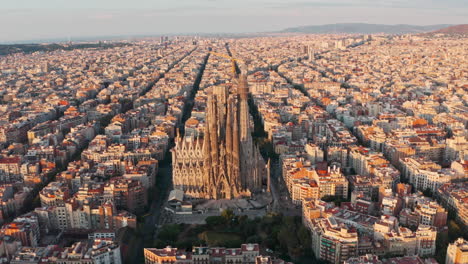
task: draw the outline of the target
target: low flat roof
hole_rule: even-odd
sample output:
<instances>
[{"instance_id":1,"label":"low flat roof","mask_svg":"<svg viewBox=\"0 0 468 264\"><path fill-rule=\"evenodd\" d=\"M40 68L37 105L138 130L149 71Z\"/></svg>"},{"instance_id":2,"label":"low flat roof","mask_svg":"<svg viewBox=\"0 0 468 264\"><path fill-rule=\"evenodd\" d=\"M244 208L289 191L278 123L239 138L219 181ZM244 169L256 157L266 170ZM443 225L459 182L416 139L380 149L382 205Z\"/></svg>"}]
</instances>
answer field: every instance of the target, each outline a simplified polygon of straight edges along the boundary
<instances>
[{"instance_id":1,"label":"low flat roof","mask_svg":"<svg viewBox=\"0 0 468 264\"><path fill-rule=\"evenodd\" d=\"M171 191L169 195L168 201L183 201L184 196L184 192L183 191L178 189L175 189Z\"/></svg>"}]
</instances>

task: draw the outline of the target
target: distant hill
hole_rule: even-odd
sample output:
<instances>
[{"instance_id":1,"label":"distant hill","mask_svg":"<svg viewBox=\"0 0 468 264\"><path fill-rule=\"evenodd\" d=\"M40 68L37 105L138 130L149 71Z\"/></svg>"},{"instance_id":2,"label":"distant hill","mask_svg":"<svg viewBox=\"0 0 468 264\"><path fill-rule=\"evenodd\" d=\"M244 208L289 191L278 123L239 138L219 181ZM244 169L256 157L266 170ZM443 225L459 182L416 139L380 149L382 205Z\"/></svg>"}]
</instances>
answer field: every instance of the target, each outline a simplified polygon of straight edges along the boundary
<instances>
[{"instance_id":1,"label":"distant hill","mask_svg":"<svg viewBox=\"0 0 468 264\"><path fill-rule=\"evenodd\" d=\"M432 25L422 26L401 24L395 25L374 24L358 23L343 23L339 24L334 24L316 25L288 28L279 32L288 33L304 33L327 34L332 33L365 34L373 34L378 33L395 34L422 33L429 32L445 28L451 26L446 24Z\"/></svg>"},{"instance_id":2,"label":"distant hill","mask_svg":"<svg viewBox=\"0 0 468 264\"><path fill-rule=\"evenodd\" d=\"M432 33L452 34L467 34L468 36L468 24L460 24L462 25L457 25L451 26L434 31Z\"/></svg>"}]
</instances>

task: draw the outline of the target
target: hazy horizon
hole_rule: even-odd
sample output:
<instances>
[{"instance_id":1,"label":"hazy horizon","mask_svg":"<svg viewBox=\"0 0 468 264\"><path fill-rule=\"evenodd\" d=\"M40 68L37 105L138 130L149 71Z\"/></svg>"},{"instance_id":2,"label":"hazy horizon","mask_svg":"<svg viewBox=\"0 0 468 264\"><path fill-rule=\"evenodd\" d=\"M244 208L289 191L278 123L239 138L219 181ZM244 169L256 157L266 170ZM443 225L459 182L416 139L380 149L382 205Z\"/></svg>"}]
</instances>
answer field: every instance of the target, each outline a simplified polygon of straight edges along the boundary
<instances>
[{"instance_id":1,"label":"hazy horizon","mask_svg":"<svg viewBox=\"0 0 468 264\"><path fill-rule=\"evenodd\" d=\"M181 0L177 1L161 0L136 0L132 1L114 0L101 0L97 1L87 0L76 1L44 0L19 0L2 3L0 10L0 24L5 25L0 28L0 42L20 42L30 40L94 38L98 37L202 33L250 33L281 30L290 27L342 23L399 24L424 25L445 24L467 24L468 6L461 0L416 0L409 2L402 0L379 1L365 0L318 0L308 1L292 0L286 3L282 1L244 0L233 1L223 0Z\"/></svg>"}]
</instances>

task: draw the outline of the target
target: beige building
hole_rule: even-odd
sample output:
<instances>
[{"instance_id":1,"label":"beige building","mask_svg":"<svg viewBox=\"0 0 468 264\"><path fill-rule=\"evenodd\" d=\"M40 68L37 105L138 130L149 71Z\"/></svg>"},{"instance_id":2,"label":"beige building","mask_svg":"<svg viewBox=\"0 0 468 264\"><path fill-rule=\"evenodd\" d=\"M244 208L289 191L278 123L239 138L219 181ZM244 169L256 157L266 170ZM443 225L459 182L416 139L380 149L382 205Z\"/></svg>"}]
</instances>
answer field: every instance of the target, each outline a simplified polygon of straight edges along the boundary
<instances>
[{"instance_id":1,"label":"beige building","mask_svg":"<svg viewBox=\"0 0 468 264\"><path fill-rule=\"evenodd\" d=\"M456 160L461 160L468 159L468 142L465 137L461 136L455 136L455 137L447 139L446 142L446 146L444 154L444 159L447 160L451 161Z\"/></svg>"},{"instance_id":2,"label":"beige building","mask_svg":"<svg viewBox=\"0 0 468 264\"><path fill-rule=\"evenodd\" d=\"M459 238L459 239L449 245L447 249L446 261L444 262L447 264L464 264L468 263L468 241L464 240L463 238Z\"/></svg>"},{"instance_id":3,"label":"beige building","mask_svg":"<svg viewBox=\"0 0 468 264\"><path fill-rule=\"evenodd\" d=\"M403 176L409 180L415 187L415 189L423 191L429 189L435 192L444 184L449 182L457 177L455 170L451 169L444 169L439 165L431 161L421 158L406 158L401 160L402 168L402 172Z\"/></svg>"},{"instance_id":4,"label":"beige building","mask_svg":"<svg viewBox=\"0 0 468 264\"><path fill-rule=\"evenodd\" d=\"M227 264L235 263L252 264L256 264L257 259L260 255L260 249L258 244L242 244L240 248L206 247L194 247L191 252L189 252L175 248L169 246L163 249L149 248L144 249L145 264L204 264L208 263Z\"/></svg>"},{"instance_id":5,"label":"beige building","mask_svg":"<svg viewBox=\"0 0 468 264\"><path fill-rule=\"evenodd\" d=\"M70 191L67 184L63 182L54 181L50 183L39 192L39 196L41 201L41 205L42 207L51 206L64 206L65 202L70 198Z\"/></svg>"},{"instance_id":6,"label":"beige building","mask_svg":"<svg viewBox=\"0 0 468 264\"><path fill-rule=\"evenodd\" d=\"M440 187L437 191L437 196L441 198L441 203L444 207L454 211L456 216L456 220L463 225L465 232L467 231L468 227L468 203L466 202L468 199L468 182L462 182L460 183L447 183Z\"/></svg>"},{"instance_id":7,"label":"beige building","mask_svg":"<svg viewBox=\"0 0 468 264\"><path fill-rule=\"evenodd\" d=\"M419 225L415 233L407 228L399 226L396 218L392 216L382 216L380 221L376 222L374 225L374 240L380 242L385 248L387 253L393 255L416 255L423 257L433 256L435 254L436 246L437 229L433 226Z\"/></svg>"},{"instance_id":8,"label":"beige building","mask_svg":"<svg viewBox=\"0 0 468 264\"><path fill-rule=\"evenodd\" d=\"M349 228L345 225L336 223L338 222L332 217L328 218L323 218L312 220L312 250L317 258L328 261L335 264L343 263L343 262L352 257L358 257L358 234L355 228Z\"/></svg>"},{"instance_id":9,"label":"beige building","mask_svg":"<svg viewBox=\"0 0 468 264\"><path fill-rule=\"evenodd\" d=\"M314 179L318 185L320 191L319 196L321 198L328 196L338 196L347 199L348 195L348 187L349 183L338 167L333 167L333 168L326 166L326 164L317 165L316 172L314 175Z\"/></svg>"}]
</instances>

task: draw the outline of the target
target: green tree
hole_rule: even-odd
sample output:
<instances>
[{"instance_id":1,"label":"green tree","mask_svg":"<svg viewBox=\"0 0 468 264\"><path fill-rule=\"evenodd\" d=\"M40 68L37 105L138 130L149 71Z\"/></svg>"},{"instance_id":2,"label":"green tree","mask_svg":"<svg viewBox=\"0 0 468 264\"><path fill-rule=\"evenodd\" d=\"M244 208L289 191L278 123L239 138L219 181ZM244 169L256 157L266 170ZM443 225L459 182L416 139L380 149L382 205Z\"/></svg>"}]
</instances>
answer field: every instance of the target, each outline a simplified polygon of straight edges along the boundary
<instances>
[{"instance_id":1,"label":"green tree","mask_svg":"<svg viewBox=\"0 0 468 264\"><path fill-rule=\"evenodd\" d=\"M331 202L335 203L336 206L340 206L342 202L346 202L347 200L346 201L343 197L339 196L332 196L328 195L330 196L325 196L321 199L326 202Z\"/></svg>"},{"instance_id":2,"label":"green tree","mask_svg":"<svg viewBox=\"0 0 468 264\"><path fill-rule=\"evenodd\" d=\"M221 216L210 216L205 219L206 224L210 227L215 227L226 224L225 223L225 219Z\"/></svg>"},{"instance_id":3,"label":"green tree","mask_svg":"<svg viewBox=\"0 0 468 264\"><path fill-rule=\"evenodd\" d=\"M235 216L235 215L232 210L228 209L224 210L223 211L221 214L221 216L225 221L225 223L231 223L233 220Z\"/></svg>"},{"instance_id":4,"label":"green tree","mask_svg":"<svg viewBox=\"0 0 468 264\"><path fill-rule=\"evenodd\" d=\"M260 243L262 242L262 238L261 237L257 235L252 235L254 236L249 236L246 240L247 243Z\"/></svg>"},{"instance_id":5,"label":"green tree","mask_svg":"<svg viewBox=\"0 0 468 264\"><path fill-rule=\"evenodd\" d=\"M453 241L460 237L463 233L459 225L453 220L449 220L448 223L448 236L450 241Z\"/></svg>"},{"instance_id":6,"label":"green tree","mask_svg":"<svg viewBox=\"0 0 468 264\"><path fill-rule=\"evenodd\" d=\"M298 257L302 252L296 234L295 236L296 230L295 228L290 228L286 226L283 226L278 234L278 240L281 248L283 252L288 254L292 257Z\"/></svg>"},{"instance_id":7,"label":"green tree","mask_svg":"<svg viewBox=\"0 0 468 264\"><path fill-rule=\"evenodd\" d=\"M252 221L247 221L242 224L241 222L240 225L240 230L244 236L249 237L247 236L252 236L257 234L257 223L256 223Z\"/></svg>"},{"instance_id":8,"label":"green tree","mask_svg":"<svg viewBox=\"0 0 468 264\"><path fill-rule=\"evenodd\" d=\"M299 239L299 243L305 248L310 248L311 246L311 235L309 231L305 226L302 225L301 224L297 233L298 239Z\"/></svg>"},{"instance_id":9,"label":"green tree","mask_svg":"<svg viewBox=\"0 0 468 264\"><path fill-rule=\"evenodd\" d=\"M427 197L433 197L433 193L431 189L430 188L426 188L423 192L423 195Z\"/></svg>"},{"instance_id":10,"label":"green tree","mask_svg":"<svg viewBox=\"0 0 468 264\"><path fill-rule=\"evenodd\" d=\"M169 244L175 244L179 235L181 231L181 227L177 224L170 224L168 225L164 225L161 229L158 235L158 238L163 241L167 242Z\"/></svg>"}]
</instances>

